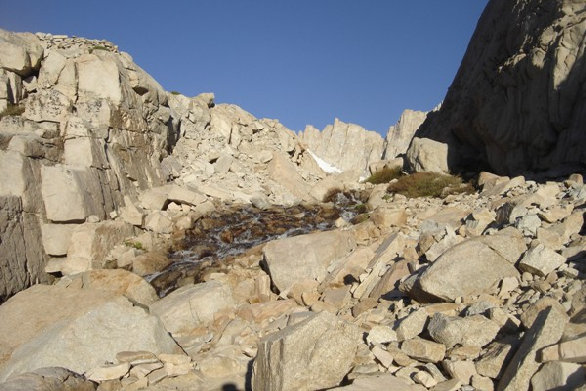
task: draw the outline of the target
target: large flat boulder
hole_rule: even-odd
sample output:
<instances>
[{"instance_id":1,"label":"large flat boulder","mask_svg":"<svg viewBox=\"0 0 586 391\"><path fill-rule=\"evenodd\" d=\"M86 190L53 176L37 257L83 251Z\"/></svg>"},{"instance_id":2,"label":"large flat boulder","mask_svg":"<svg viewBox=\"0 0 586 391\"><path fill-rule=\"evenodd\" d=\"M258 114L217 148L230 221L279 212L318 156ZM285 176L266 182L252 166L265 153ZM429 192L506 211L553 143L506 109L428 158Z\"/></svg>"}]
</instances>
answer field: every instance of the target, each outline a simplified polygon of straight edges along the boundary
<instances>
[{"instance_id":1,"label":"large flat boulder","mask_svg":"<svg viewBox=\"0 0 586 391\"><path fill-rule=\"evenodd\" d=\"M280 292L287 292L296 283L307 279L321 281L325 278L329 265L336 260L345 256L355 248L356 244L351 234L345 231L327 231L276 240L269 243L263 248L264 259L273 283Z\"/></svg>"},{"instance_id":2,"label":"large flat boulder","mask_svg":"<svg viewBox=\"0 0 586 391\"><path fill-rule=\"evenodd\" d=\"M235 304L230 287L227 285L217 281L211 281L203 283L185 286L174 291L164 298L150 305L150 312L160 317L168 331L175 335L184 333L188 333L198 327L211 323L214 319L214 315L221 310L232 308Z\"/></svg>"},{"instance_id":3,"label":"large flat boulder","mask_svg":"<svg viewBox=\"0 0 586 391\"><path fill-rule=\"evenodd\" d=\"M258 353L253 365L252 388L259 391L266 390L276 391L295 390L311 390L328 388L338 386L351 367L360 338L360 333L357 327L349 323L340 320L330 313L324 311L316 314L312 314L305 320L265 337L260 341Z\"/></svg>"},{"instance_id":4,"label":"large flat boulder","mask_svg":"<svg viewBox=\"0 0 586 391\"><path fill-rule=\"evenodd\" d=\"M9 360L0 370L0 380L5 380L9 375L24 373L43 367L60 366L78 373L83 373L106 362L114 362L119 351L136 351L143 350L155 353L176 353L178 348L158 317L150 315L142 308L134 306L125 298L119 296L83 312L76 317L59 321L50 325L32 339L15 349Z\"/></svg>"},{"instance_id":5,"label":"large flat boulder","mask_svg":"<svg viewBox=\"0 0 586 391\"><path fill-rule=\"evenodd\" d=\"M513 265L490 246L477 239L471 239L463 242L451 248L444 253L427 269L421 275L417 280L414 288L408 293L419 301L455 301L456 298L487 293L501 280L506 277L519 277L519 273ZM500 242L515 239L501 236Z\"/></svg>"}]
</instances>

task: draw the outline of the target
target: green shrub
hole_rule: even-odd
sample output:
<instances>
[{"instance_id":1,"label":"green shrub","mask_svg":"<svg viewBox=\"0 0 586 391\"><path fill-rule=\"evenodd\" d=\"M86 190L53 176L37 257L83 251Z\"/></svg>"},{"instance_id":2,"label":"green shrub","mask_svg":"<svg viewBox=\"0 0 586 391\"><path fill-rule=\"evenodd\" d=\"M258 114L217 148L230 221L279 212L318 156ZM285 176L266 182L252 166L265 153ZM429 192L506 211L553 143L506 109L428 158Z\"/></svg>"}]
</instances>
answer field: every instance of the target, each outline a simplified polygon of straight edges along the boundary
<instances>
[{"instance_id":1,"label":"green shrub","mask_svg":"<svg viewBox=\"0 0 586 391\"><path fill-rule=\"evenodd\" d=\"M365 181L370 183L375 184L387 183L394 179L398 178L402 176L402 172L400 168L397 167L393 168L386 168L380 171L374 173L365 180Z\"/></svg>"},{"instance_id":2,"label":"green shrub","mask_svg":"<svg viewBox=\"0 0 586 391\"><path fill-rule=\"evenodd\" d=\"M368 211L368 208L366 204L360 203L355 205L354 206L354 210L358 213L364 213Z\"/></svg>"},{"instance_id":3,"label":"green shrub","mask_svg":"<svg viewBox=\"0 0 586 391\"><path fill-rule=\"evenodd\" d=\"M174 90L169 92L173 95L180 95L181 93L177 91Z\"/></svg>"},{"instance_id":4,"label":"green shrub","mask_svg":"<svg viewBox=\"0 0 586 391\"><path fill-rule=\"evenodd\" d=\"M350 222L355 225L367 221L370 217L371 216L367 213L362 213L364 214L360 214L352 218Z\"/></svg>"},{"instance_id":5,"label":"green shrub","mask_svg":"<svg viewBox=\"0 0 586 391\"><path fill-rule=\"evenodd\" d=\"M109 51L110 49L104 46L100 45L96 45L89 49L89 52L90 54L94 52L92 51L99 50Z\"/></svg>"},{"instance_id":6,"label":"green shrub","mask_svg":"<svg viewBox=\"0 0 586 391\"><path fill-rule=\"evenodd\" d=\"M409 198L424 197L438 197L443 198L450 194L470 193L474 192L473 186L467 183L463 183L460 177L429 172L421 172L401 177L395 182L389 185L388 192L401 194Z\"/></svg>"},{"instance_id":7,"label":"green shrub","mask_svg":"<svg viewBox=\"0 0 586 391\"><path fill-rule=\"evenodd\" d=\"M141 242L137 241L126 240L124 243L127 247L135 248L135 249L139 250L143 250L144 248Z\"/></svg>"},{"instance_id":8,"label":"green shrub","mask_svg":"<svg viewBox=\"0 0 586 391\"><path fill-rule=\"evenodd\" d=\"M24 113L25 109L23 106L12 104L8 104L7 108L4 111L0 112L0 120L2 117L9 116L19 116Z\"/></svg>"}]
</instances>

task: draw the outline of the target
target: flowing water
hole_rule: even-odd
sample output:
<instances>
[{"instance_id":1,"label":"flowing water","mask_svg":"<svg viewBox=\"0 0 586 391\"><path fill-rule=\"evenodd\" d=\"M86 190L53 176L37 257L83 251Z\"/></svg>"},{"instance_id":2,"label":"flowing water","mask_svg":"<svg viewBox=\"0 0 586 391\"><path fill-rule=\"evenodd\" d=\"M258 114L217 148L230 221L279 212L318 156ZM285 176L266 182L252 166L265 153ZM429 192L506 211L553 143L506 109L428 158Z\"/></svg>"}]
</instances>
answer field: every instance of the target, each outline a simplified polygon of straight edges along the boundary
<instances>
[{"instance_id":1,"label":"flowing water","mask_svg":"<svg viewBox=\"0 0 586 391\"><path fill-rule=\"evenodd\" d=\"M179 245L179 249L169 254L169 258L172 262L166 269L159 273L149 276L148 279L162 297L178 287L182 281L197 282L202 271L216 264L220 261L230 259L242 254L254 247L272 240L304 234L315 231L322 231L334 228L336 219L341 217L349 222L365 208L360 201L359 195L351 193L337 193L332 198L332 203L307 207L277 208L262 210L250 207L215 213L199 219L187 233L185 237Z\"/></svg>"}]
</instances>

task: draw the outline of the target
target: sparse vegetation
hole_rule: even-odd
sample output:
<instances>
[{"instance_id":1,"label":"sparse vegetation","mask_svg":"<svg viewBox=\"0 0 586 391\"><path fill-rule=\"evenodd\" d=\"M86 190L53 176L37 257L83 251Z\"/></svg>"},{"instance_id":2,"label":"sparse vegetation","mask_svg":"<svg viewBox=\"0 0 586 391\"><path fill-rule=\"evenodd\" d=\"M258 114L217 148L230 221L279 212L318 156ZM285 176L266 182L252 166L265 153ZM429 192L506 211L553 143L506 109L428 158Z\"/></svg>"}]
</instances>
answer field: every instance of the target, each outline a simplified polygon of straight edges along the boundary
<instances>
[{"instance_id":1,"label":"sparse vegetation","mask_svg":"<svg viewBox=\"0 0 586 391\"><path fill-rule=\"evenodd\" d=\"M363 213L367 212L368 208L366 204L361 203L354 205L354 210L358 213Z\"/></svg>"},{"instance_id":2,"label":"sparse vegetation","mask_svg":"<svg viewBox=\"0 0 586 391\"><path fill-rule=\"evenodd\" d=\"M474 187L468 183L463 183L460 177L429 172L420 172L409 175L403 176L393 183L389 185L388 190L391 193L398 193L410 198L423 197L436 197L443 198L450 194L470 193L474 192Z\"/></svg>"},{"instance_id":3,"label":"sparse vegetation","mask_svg":"<svg viewBox=\"0 0 586 391\"><path fill-rule=\"evenodd\" d=\"M173 95L178 95L182 94L178 91L177 91L174 90L169 92Z\"/></svg>"},{"instance_id":4,"label":"sparse vegetation","mask_svg":"<svg viewBox=\"0 0 586 391\"><path fill-rule=\"evenodd\" d=\"M337 194L342 192L344 191L340 188L331 188L326 194L323 199L323 201L327 203L330 202L334 202L336 198Z\"/></svg>"},{"instance_id":5,"label":"sparse vegetation","mask_svg":"<svg viewBox=\"0 0 586 391\"><path fill-rule=\"evenodd\" d=\"M402 176L402 172L400 168L397 167L393 168L386 168L380 171L374 173L364 181L374 184L378 184L387 183L394 179L398 178Z\"/></svg>"},{"instance_id":6,"label":"sparse vegetation","mask_svg":"<svg viewBox=\"0 0 586 391\"><path fill-rule=\"evenodd\" d=\"M127 240L123 243L128 247L135 248L135 249L140 250L144 250L144 248L141 242L137 241Z\"/></svg>"},{"instance_id":7,"label":"sparse vegetation","mask_svg":"<svg viewBox=\"0 0 586 391\"><path fill-rule=\"evenodd\" d=\"M100 45L96 45L89 49L89 52L90 54L97 50L100 50L109 51L110 49L104 46Z\"/></svg>"},{"instance_id":8,"label":"sparse vegetation","mask_svg":"<svg viewBox=\"0 0 586 391\"><path fill-rule=\"evenodd\" d=\"M370 217L371 216L367 213L363 213L365 214L360 214L352 218L350 222L355 225L363 222L368 220Z\"/></svg>"},{"instance_id":9,"label":"sparse vegetation","mask_svg":"<svg viewBox=\"0 0 586 391\"><path fill-rule=\"evenodd\" d=\"M4 111L0 112L0 119L7 116L19 116L23 114L25 110L26 109L22 106L14 104L8 104L7 108Z\"/></svg>"}]
</instances>

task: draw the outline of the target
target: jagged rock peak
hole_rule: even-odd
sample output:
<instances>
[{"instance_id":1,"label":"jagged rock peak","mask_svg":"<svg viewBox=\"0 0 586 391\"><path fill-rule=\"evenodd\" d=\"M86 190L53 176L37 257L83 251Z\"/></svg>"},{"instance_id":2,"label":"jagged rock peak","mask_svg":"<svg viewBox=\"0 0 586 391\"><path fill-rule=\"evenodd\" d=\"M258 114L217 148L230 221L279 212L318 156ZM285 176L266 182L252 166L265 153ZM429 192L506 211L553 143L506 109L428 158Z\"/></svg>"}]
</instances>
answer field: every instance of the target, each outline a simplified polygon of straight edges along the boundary
<instances>
[{"instance_id":1,"label":"jagged rock peak","mask_svg":"<svg viewBox=\"0 0 586 391\"><path fill-rule=\"evenodd\" d=\"M320 158L342 171L358 170L363 174L367 174L369 165L382 159L384 139L376 132L367 130L358 125L350 123L346 123L336 118L333 125L327 125L321 132L313 126L309 125L304 130L299 133L299 137L306 147L314 153Z\"/></svg>"},{"instance_id":2,"label":"jagged rock peak","mask_svg":"<svg viewBox=\"0 0 586 391\"><path fill-rule=\"evenodd\" d=\"M428 118L416 134L418 138L428 138L449 144L449 164L451 170L487 168L500 173L515 174L527 171L537 171L569 165L583 169L586 165L586 151L583 147L585 141L586 105L584 94L586 83L586 63L584 54L586 47L586 5L584 1L568 0L491 0L480 19L457 74L447 94L441 110Z\"/></svg>"}]
</instances>

